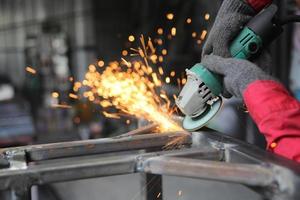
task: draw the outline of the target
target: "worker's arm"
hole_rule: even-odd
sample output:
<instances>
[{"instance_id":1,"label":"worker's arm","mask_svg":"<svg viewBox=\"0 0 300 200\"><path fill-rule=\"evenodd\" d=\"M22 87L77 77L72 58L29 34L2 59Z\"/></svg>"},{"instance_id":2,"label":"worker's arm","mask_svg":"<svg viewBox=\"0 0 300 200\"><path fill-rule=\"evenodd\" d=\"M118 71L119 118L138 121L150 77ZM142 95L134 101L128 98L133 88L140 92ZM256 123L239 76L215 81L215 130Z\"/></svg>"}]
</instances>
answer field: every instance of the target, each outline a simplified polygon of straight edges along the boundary
<instances>
[{"instance_id":1,"label":"worker's arm","mask_svg":"<svg viewBox=\"0 0 300 200\"><path fill-rule=\"evenodd\" d=\"M247 0L248 4L258 12L268 5L272 3L272 0Z\"/></svg>"},{"instance_id":2,"label":"worker's arm","mask_svg":"<svg viewBox=\"0 0 300 200\"><path fill-rule=\"evenodd\" d=\"M285 88L279 83L275 81L266 81L258 80L248 85L244 91L243 95L245 104L246 104L250 114L258 126L261 133L265 135L268 145L268 149L278 154L297 161L300 162L300 102L293 98Z\"/></svg>"},{"instance_id":3,"label":"worker's arm","mask_svg":"<svg viewBox=\"0 0 300 200\"><path fill-rule=\"evenodd\" d=\"M263 69L268 66L268 62L258 62L258 65L245 60L230 58L224 58L217 56L210 55L204 57L202 61L203 66L207 67L211 71L216 73L222 75L224 88L231 94L239 98L243 97L251 116L258 126L261 133L264 134L268 144L268 149L278 154L296 161L300 162L300 103L290 95L286 89L274 78L266 73ZM267 54L263 54L256 60L267 60Z\"/></svg>"}]
</instances>

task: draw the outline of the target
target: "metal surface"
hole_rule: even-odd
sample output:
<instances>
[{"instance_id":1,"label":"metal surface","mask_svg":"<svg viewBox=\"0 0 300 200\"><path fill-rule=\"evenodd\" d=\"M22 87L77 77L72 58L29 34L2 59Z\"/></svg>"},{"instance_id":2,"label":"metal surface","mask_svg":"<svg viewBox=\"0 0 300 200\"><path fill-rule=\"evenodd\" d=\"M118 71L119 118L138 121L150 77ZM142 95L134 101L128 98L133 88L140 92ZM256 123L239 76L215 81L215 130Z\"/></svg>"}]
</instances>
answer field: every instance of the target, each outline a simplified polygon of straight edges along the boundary
<instances>
[{"instance_id":1,"label":"metal surface","mask_svg":"<svg viewBox=\"0 0 300 200\"><path fill-rule=\"evenodd\" d=\"M81 141L3 149L3 156L10 164L10 168L0 169L0 190L11 190L11 199L30 199L30 188L34 185L40 185L57 182L133 173L145 173L145 195L148 199L163 198L162 189L162 175L180 176L234 183L246 185L262 195L266 199L276 199L295 200L300 198L299 188L300 184L300 166L296 163L259 149L239 141L210 131L188 134L184 133L152 134L106 139ZM154 179L157 183L154 189L151 184ZM180 141L180 145L173 144Z\"/></svg>"},{"instance_id":2,"label":"metal surface","mask_svg":"<svg viewBox=\"0 0 300 200\"><path fill-rule=\"evenodd\" d=\"M188 177L193 178L200 178L214 180L224 181L228 182L239 183L251 186L268 186L272 185L275 181L273 175L272 170L268 167L258 165L226 163L224 162L208 161L202 160L200 163L199 160L193 159L180 158L170 157L156 157L147 159L144 163L143 162L144 166L141 171L148 173L157 174L162 174L167 175Z\"/></svg>"},{"instance_id":3,"label":"metal surface","mask_svg":"<svg viewBox=\"0 0 300 200\"><path fill-rule=\"evenodd\" d=\"M29 160L27 161L36 161L70 157L79 156L96 154L103 153L108 153L122 151L126 151L142 149L153 148L161 147L172 141L182 137L182 133L173 133L171 134L156 134L140 135L132 137L111 138L105 139L100 139L80 141L58 143L27 146L23 148L3 149L2 152L7 153L14 151L18 151L24 149Z\"/></svg>"}]
</instances>

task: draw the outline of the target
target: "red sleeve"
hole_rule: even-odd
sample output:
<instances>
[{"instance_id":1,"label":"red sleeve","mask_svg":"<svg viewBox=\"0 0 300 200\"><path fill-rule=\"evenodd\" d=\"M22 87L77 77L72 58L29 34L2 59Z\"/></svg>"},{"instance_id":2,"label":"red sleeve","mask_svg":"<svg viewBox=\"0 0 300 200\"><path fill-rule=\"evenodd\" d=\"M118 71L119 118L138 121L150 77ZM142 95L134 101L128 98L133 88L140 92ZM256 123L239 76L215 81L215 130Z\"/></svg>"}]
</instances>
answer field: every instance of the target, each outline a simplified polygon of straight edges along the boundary
<instances>
[{"instance_id":1,"label":"red sleeve","mask_svg":"<svg viewBox=\"0 0 300 200\"><path fill-rule=\"evenodd\" d=\"M264 134L266 138L269 150L293 160L300 162L300 102L291 96L284 86L274 81L256 81L247 86L243 94L244 100L250 114L258 126L260 132Z\"/></svg>"},{"instance_id":2,"label":"red sleeve","mask_svg":"<svg viewBox=\"0 0 300 200\"><path fill-rule=\"evenodd\" d=\"M258 12L262 10L263 8L272 3L272 0L247 0L247 1L249 4L250 5Z\"/></svg>"}]
</instances>

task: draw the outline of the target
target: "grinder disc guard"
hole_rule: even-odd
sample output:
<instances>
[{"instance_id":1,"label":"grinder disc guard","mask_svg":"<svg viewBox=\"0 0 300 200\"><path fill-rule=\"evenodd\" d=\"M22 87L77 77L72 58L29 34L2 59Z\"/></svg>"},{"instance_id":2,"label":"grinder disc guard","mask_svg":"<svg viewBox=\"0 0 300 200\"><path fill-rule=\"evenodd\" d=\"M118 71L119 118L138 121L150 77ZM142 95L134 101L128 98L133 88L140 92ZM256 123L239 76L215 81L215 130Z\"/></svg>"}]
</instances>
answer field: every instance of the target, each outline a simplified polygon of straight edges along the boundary
<instances>
[{"instance_id":1,"label":"grinder disc guard","mask_svg":"<svg viewBox=\"0 0 300 200\"><path fill-rule=\"evenodd\" d=\"M218 112L222 106L222 98L220 97L218 101L214 102L211 106L208 106L207 110L202 114L199 116L195 118L191 118L190 116L186 116L183 121L183 128L187 130L188 131L194 131L198 130L206 125Z\"/></svg>"}]
</instances>

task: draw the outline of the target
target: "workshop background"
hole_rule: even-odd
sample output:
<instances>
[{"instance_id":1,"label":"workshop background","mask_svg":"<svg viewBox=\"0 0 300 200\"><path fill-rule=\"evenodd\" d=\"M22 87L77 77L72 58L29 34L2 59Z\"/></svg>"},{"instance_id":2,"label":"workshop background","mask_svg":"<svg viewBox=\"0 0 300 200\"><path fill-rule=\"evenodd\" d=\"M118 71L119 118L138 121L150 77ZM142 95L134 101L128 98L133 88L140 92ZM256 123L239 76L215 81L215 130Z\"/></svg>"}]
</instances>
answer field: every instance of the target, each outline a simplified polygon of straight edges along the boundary
<instances>
[{"instance_id":1,"label":"workshop background","mask_svg":"<svg viewBox=\"0 0 300 200\"><path fill-rule=\"evenodd\" d=\"M123 1L113 0L107 1L101 0L0 0L0 147L98 138L114 136L137 128L140 120L132 118L129 124L127 119L115 119L107 118L101 114L101 108L87 100L70 98L74 82L83 80L90 64L101 61L106 62L117 60L129 52L131 47L135 47L141 34L147 37L156 38L158 29L162 27L166 30L176 27L176 36L169 40L167 34L158 36L165 41L164 46L168 53L163 61L165 73L174 71L178 74L184 74L185 69L200 61L201 50L205 39L205 33L212 25L221 1L217 0L192 0L188 1L180 0L131 0ZM137 175L130 175L53 184L41 187L37 190L35 195L36 199L103 199L107 200L128 199L141 199L139 192L143 190L139 185L141 177ZM246 188L238 185L171 177L165 177L164 184L165 195L166 199L227 199L260 199L257 195ZM299 26L295 25L286 27L284 34L272 45L273 65L272 73L285 84L296 97L300 99L300 85L299 81L300 69L300 51L295 43L299 40ZM264 148L265 142L243 107L243 103L237 99L226 100L223 112L212 122L224 133ZM299 11L294 0L276 1L280 9L279 14L282 16ZM176 82L164 84L170 96L179 92ZM193 36L194 31L201 37L204 33L204 38L198 39ZM173 14L172 21L167 18L168 12ZM178 196L178 190L183 190L183 195ZM130 41L129 36L134 36L135 41ZM67 106L54 106L52 105L69 105ZM233 191L240 191L238 195ZM192 23L186 21L190 18Z\"/></svg>"}]
</instances>

